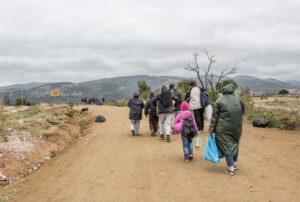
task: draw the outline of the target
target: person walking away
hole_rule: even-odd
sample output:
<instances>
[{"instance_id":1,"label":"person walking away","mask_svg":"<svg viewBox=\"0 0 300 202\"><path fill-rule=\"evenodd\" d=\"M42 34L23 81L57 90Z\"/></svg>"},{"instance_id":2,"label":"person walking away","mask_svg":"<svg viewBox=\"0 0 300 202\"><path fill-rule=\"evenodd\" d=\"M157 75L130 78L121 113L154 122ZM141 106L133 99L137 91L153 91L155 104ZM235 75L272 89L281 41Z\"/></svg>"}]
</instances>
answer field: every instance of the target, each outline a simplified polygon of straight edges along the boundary
<instances>
[{"instance_id":1,"label":"person walking away","mask_svg":"<svg viewBox=\"0 0 300 202\"><path fill-rule=\"evenodd\" d=\"M151 135L152 136L157 136L157 134L159 118L157 114L157 110L155 106L152 104L154 97L155 99L155 95L152 91L150 94L150 98L147 102L145 106L145 110L144 111L146 118L147 118L149 114L149 124Z\"/></svg>"},{"instance_id":2,"label":"person walking away","mask_svg":"<svg viewBox=\"0 0 300 202\"><path fill-rule=\"evenodd\" d=\"M189 106L187 102L184 102L181 104L180 111L176 117L174 123L173 127L174 133L182 133L181 136L183 145L184 159L187 162L191 161L193 158L193 136L197 135L197 131L198 131L197 125L195 121L194 116L190 111L189 113ZM185 122L185 120L191 120L195 129L195 134L191 136L185 136L182 132Z\"/></svg>"},{"instance_id":3,"label":"person walking away","mask_svg":"<svg viewBox=\"0 0 300 202\"><path fill-rule=\"evenodd\" d=\"M174 102L178 101L178 98L171 94L170 90L165 86L163 85L161 89L161 93L159 94L153 99L152 104L156 107L158 107L158 112L160 124L160 139L163 140L164 140L164 133L165 135L164 129L165 127L163 126L166 126L166 138L167 142L170 142L171 126L171 120L173 111L173 107L172 100L176 101Z\"/></svg>"},{"instance_id":4,"label":"person walking away","mask_svg":"<svg viewBox=\"0 0 300 202\"><path fill-rule=\"evenodd\" d=\"M178 99L175 103L174 105L172 119L171 123L173 124L174 122L175 117L176 117L180 110L180 108L182 101L182 97L181 95L176 88L174 84L170 84L169 87L169 89L173 97L174 96L178 98Z\"/></svg>"},{"instance_id":5,"label":"person walking away","mask_svg":"<svg viewBox=\"0 0 300 202\"><path fill-rule=\"evenodd\" d=\"M239 98L234 95L235 88L233 84L227 84L222 90L222 96L218 98L214 105L212 119L209 128L209 133L211 134L215 133L215 139L216 143L219 148L221 153L225 156L228 167L224 172L233 176L238 168L237 161L238 161L239 149L239 142L241 137L242 131L243 114L245 110L243 102Z\"/></svg>"},{"instance_id":6,"label":"person walking away","mask_svg":"<svg viewBox=\"0 0 300 202\"><path fill-rule=\"evenodd\" d=\"M142 118L142 111L144 107L144 103L139 97L139 93L135 92L132 99L131 98L128 104L129 109L130 108L129 118L131 121L131 132L133 136L137 136L139 135L140 121Z\"/></svg>"},{"instance_id":7,"label":"person walking away","mask_svg":"<svg viewBox=\"0 0 300 202\"><path fill-rule=\"evenodd\" d=\"M204 125L204 116L203 116L205 108L201 106L201 92L199 87L197 87L195 82L191 82L190 85L190 97L188 98L189 102L189 109L193 111L194 115L197 125L200 134L203 133Z\"/></svg>"}]
</instances>

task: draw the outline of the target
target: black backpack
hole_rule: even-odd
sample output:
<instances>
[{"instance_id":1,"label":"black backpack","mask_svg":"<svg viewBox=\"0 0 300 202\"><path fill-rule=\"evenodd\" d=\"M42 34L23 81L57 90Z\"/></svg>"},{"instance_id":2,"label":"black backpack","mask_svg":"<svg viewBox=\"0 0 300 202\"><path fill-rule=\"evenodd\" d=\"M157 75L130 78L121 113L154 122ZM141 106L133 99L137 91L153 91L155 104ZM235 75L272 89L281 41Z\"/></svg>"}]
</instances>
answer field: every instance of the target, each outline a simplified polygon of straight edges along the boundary
<instances>
[{"instance_id":1,"label":"black backpack","mask_svg":"<svg viewBox=\"0 0 300 202\"><path fill-rule=\"evenodd\" d=\"M207 93L203 91L202 90L200 94L201 106L204 107L205 107L209 105L210 104L210 100Z\"/></svg>"},{"instance_id":2,"label":"black backpack","mask_svg":"<svg viewBox=\"0 0 300 202\"><path fill-rule=\"evenodd\" d=\"M95 122L105 122L105 117L101 115L98 115L96 118Z\"/></svg>"},{"instance_id":3,"label":"black backpack","mask_svg":"<svg viewBox=\"0 0 300 202\"><path fill-rule=\"evenodd\" d=\"M172 95L170 91L168 90L167 92L161 93L161 100L162 98L161 102L163 106L163 107L167 108L172 106Z\"/></svg>"},{"instance_id":4,"label":"black backpack","mask_svg":"<svg viewBox=\"0 0 300 202\"><path fill-rule=\"evenodd\" d=\"M196 129L192 120L190 119L185 119L184 122L183 127L181 133L182 136L189 137L195 137L197 133Z\"/></svg>"}]
</instances>

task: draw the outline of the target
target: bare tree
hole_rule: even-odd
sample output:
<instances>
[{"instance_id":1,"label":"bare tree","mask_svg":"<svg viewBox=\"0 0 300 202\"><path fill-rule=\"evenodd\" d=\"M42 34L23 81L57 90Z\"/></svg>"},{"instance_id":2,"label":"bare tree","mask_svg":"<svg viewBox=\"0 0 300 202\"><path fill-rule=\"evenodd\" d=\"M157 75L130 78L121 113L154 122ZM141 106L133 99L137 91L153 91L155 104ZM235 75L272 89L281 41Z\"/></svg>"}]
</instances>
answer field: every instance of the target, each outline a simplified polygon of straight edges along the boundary
<instances>
[{"instance_id":1,"label":"bare tree","mask_svg":"<svg viewBox=\"0 0 300 202\"><path fill-rule=\"evenodd\" d=\"M223 69L219 75L219 77L214 86L214 78L215 74L213 74L213 64L216 63L216 56L214 55L210 55L207 50L203 50L202 53L201 52L197 52L193 54L193 58L190 62L185 65L184 69L195 73L200 83L202 88L208 89L208 85L211 89L214 102L216 100L218 96L218 92L217 88L224 77L236 73L238 69L236 64L235 62L234 66L228 69L228 68ZM199 61L200 57L201 54L204 54L207 58L208 62L207 66L201 66ZM205 79L201 78L202 74L203 72L204 78Z\"/></svg>"}]
</instances>

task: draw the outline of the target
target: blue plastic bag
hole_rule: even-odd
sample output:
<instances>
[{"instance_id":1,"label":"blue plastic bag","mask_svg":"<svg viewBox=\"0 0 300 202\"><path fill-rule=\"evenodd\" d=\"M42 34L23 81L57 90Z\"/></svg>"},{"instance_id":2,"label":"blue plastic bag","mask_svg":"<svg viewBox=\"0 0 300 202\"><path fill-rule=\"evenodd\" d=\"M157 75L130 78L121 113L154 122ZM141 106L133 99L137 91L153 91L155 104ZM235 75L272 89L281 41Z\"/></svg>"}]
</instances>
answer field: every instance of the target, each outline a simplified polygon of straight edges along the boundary
<instances>
[{"instance_id":1,"label":"blue plastic bag","mask_svg":"<svg viewBox=\"0 0 300 202\"><path fill-rule=\"evenodd\" d=\"M209 134L209 136L208 136L204 151L203 156L204 159L210 161L214 163L219 164L219 153L221 152L217 150L219 150L217 146L214 138L213 135Z\"/></svg>"},{"instance_id":2,"label":"blue plastic bag","mask_svg":"<svg viewBox=\"0 0 300 202\"><path fill-rule=\"evenodd\" d=\"M218 146L217 146L219 158L223 158L224 156L221 152Z\"/></svg>"}]
</instances>

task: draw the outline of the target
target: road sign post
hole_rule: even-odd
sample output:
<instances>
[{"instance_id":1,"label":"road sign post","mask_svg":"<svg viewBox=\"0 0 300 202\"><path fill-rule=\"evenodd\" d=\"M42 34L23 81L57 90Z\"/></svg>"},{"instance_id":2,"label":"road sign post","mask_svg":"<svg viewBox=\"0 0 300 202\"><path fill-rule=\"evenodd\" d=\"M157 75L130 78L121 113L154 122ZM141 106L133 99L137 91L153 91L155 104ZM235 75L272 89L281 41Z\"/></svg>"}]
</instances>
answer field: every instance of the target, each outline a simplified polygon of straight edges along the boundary
<instances>
[{"instance_id":1,"label":"road sign post","mask_svg":"<svg viewBox=\"0 0 300 202\"><path fill-rule=\"evenodd\" d=\"M55 101L54 101L56 104L56 97L60 96L60 90L58 89L54 89L52 90L51 91L51 97L54 97Z\"/></svg>"}]
</instances>

